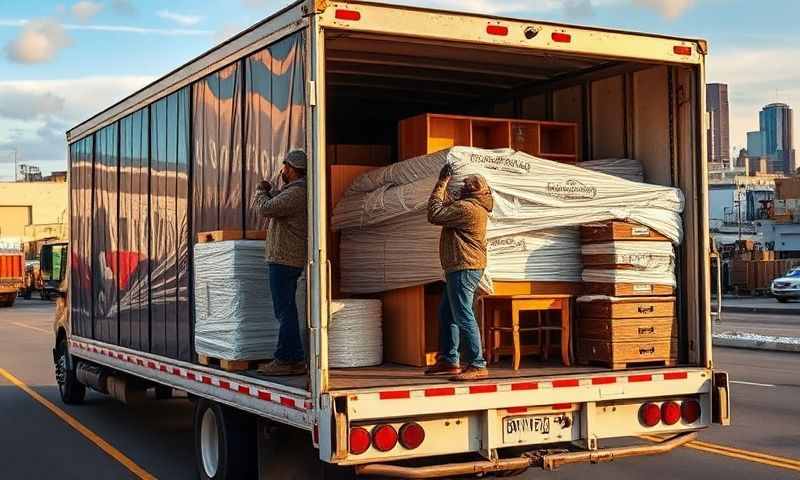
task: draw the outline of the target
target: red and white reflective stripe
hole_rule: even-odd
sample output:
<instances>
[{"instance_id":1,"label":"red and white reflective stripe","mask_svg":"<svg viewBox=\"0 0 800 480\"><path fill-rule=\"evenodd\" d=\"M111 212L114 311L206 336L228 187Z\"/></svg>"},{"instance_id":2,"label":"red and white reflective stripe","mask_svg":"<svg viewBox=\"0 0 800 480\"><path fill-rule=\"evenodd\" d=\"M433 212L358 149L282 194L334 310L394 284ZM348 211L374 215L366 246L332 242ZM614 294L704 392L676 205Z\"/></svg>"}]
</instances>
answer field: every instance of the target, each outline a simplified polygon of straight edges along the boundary
<instances>
[{"instance_id":1,"label":"red and white reflective stripe","mask_svg":"<svg viewBox=\"0 0 800 480\"><path fill-rule=\"evenodd\" d=\"M478 395L490 393L548 389L566 389L591 386L598 386L622 383L639 383L666 380L684 380L688 378L688 372L684 371L641 374L629 374L613 376L600 376L596 377L556 379L537 381L530 381L507 383L483 383L466 386L440 387L429 387L422 389L402 390L387 390L378 392L377 397L381 400L399 400L416 398L467 395ZM370 394L360 394L357 399L370 399Z\"/></svg>"},{"instance_id":2,"label":"red and white reflective stripe","mask_svg":"<svg viewBox=\"0 0 800 480\"><path fill-rule=\"evenodd\" d=\"M142 367L158 371L219 388L258 399L264 401L301 411L311 410L313 406L312 402L304 398L300 398L281 392L269 390L259 386L226 380L211 374L184 368L109 349L70 339L71 346L79 349L127 362Z\"/></svg>"}]
</instances>

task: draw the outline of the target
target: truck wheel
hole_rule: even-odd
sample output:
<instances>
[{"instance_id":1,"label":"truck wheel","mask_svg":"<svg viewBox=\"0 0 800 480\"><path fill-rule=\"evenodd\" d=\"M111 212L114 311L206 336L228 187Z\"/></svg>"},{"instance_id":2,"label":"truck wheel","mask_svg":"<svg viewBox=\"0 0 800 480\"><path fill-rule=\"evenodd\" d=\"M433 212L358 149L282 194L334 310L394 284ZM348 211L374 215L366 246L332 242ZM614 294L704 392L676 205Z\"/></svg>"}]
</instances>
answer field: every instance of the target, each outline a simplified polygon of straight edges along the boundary
<instances>
[{"instance_id":1,"label":"truck wheel","mask_svg":"<svg viewBox=\"0 0 800 480\"><path fill-rule=\"evenodd\" d=\"M49 301L50 299L50 295L47 289L43 288L39 291L40 297L40 299L43 300Z\"/></svg>"},{"instance_id":2,"label":"truck wheel","mask_svg":"<svg viewBox=\"0 0 800 480\"><path fill-rule=\"evenodd\" d=\"M32 295L32 289L28 286L26 286L23 291L22 297L25 299L31 299Z\"/></svg>"},{"instance_id":3,"label":"truck wheel","mask_svg":"<svg viewBox=\"0 0 800 480\"><path fill-rule=\"evenodd\" d=\"M57 381L61 398L65 404L78 404L82 403L85 397L86 387L77 380L75 373L75 366L69 353L66 339L61 339L57 345L55 368Z\"/></svg>"},{"instance_id":4,"label":"truck wheel","mask_svg":"<svg viewBox=\"0 0 800 480\"><path fill-rule=\"evenodd\" d=\"M200 399L195 403L194 416L195 453L198 473L202 480L227 480L256 478L257 473L256 438L256 419L247 414L205 399Z\"/></svg>"}]
</instances>

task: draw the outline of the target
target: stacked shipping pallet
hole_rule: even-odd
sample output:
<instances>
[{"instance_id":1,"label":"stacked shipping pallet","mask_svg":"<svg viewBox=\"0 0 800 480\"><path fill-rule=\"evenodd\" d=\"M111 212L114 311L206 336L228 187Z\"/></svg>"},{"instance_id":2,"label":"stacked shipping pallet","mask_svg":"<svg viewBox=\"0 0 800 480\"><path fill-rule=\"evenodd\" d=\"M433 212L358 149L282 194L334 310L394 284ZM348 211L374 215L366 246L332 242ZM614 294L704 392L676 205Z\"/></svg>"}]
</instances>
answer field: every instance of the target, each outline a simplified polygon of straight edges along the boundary
<instances>
[{"instance_id":1,"label":"stacked shipping pallet","mask_svg":"<svg viewBox=\"0 0 800 480\"><path fill-rule=\"evenodd\" d=\"M664 282L643 283L609 282L588 282L584 284L586 296L579 298L579 317L577 321L577 357L581 364L601 364L614 369L653 363L672 367L677 361L677 321L673 286L668 280ZM650 228L634 224L615 221L580 227L583 245L584 279L595 277L591 272L645 272L642 278L647 278L647 270L655 270L655 277L660 275L668 278L673 275L674 255L670 241ZM606 251L611 253L586 255L597 251ZM661 253L627 253L636 251Z\"/></svg>"}]
</instances>

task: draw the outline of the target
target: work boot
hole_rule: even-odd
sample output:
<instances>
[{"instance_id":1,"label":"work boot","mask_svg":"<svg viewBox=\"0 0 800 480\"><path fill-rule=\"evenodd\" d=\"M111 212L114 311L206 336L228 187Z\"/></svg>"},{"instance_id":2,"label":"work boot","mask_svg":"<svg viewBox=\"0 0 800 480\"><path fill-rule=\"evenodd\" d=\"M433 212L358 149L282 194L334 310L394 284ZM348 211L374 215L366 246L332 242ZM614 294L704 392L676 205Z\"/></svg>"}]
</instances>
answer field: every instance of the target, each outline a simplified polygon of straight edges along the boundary
<instances>
[{"instance_id":1,"label":"work boot","mask_svg":"<svg viewBox=\"0 0 800 480\"><path fill-rule=\"evenodd\" d=\"M455 381L470 381L482 379L487 378L489 373L487 368L483 367L477 367L470 365L458 374L450 378L450 380Z\"/></svg>"},{"instance_id":2,"label":"work boot","mask_svg":"<svg viewBox=\"0 0 800 480\"><path fill-rule=\"evenodd\" d=\"M287 376L302 375L307 373L307 367L305 361L285 361L276 359L269 362L260 364L258 368L258 372L266 376Z\"/></svg>"},{"instance_id":3,"label":"work boot","mask_svg":"<svg viewBox=\"0 0 800 480\"><path fill-rule=\"evenodd\" d=\"M425 375L457 375L462 371L459 365L452 364L442 360L437 360L435 364L425 370Z\"/></svg>"}]
</instances>

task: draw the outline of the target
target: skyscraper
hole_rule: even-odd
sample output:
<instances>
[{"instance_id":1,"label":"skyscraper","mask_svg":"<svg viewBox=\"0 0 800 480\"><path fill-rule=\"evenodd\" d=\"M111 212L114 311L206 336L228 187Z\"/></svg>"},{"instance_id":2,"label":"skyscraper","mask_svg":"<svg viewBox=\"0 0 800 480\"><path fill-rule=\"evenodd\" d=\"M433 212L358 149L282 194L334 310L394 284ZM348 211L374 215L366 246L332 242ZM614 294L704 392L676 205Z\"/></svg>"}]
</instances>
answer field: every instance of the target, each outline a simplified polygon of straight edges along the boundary
<instances>
[{"instance_id":1,"label":"skyscraper","mask_svg":"<svg viewBox=\"0 0 800 480\"><path fill-rule=\"evenodd\" d=\"M759 114L759 121L760 127L759 131L747 133L747 150L749 156L765 156L768 161L768 172L773 173L782 173L786 175L792 175L797 167L795 160L795 154L793 146L793 111L788 105L781 103L774 103L765 106Z\"/></svg>"},{"instance_id":2,"label":"skyscraper","mask_svg":"<svg viewBox=\"0 0 800 480\"><path fill-rule=\"evenodd\" d=\"M713 162L730 164L729 115L728 88L727 84L715 83L707 83L706 102L706 108L709 115L710 122L707 141L708 143L708 161Z\"/></svg>"},{"instance_id":3,"label":"skyscraper","mask_svg":"<svg viewBox=\"0 0 800 480\"><path fill-rule=\"evenodd\" d=\"M787 175L792 175L796 169L793 145L793 110L785 103L773 103L764 107L759 114L760 131L762 132L762 154L768 157L772 172L782 172Z\"/></svg>"}]
</instances>

